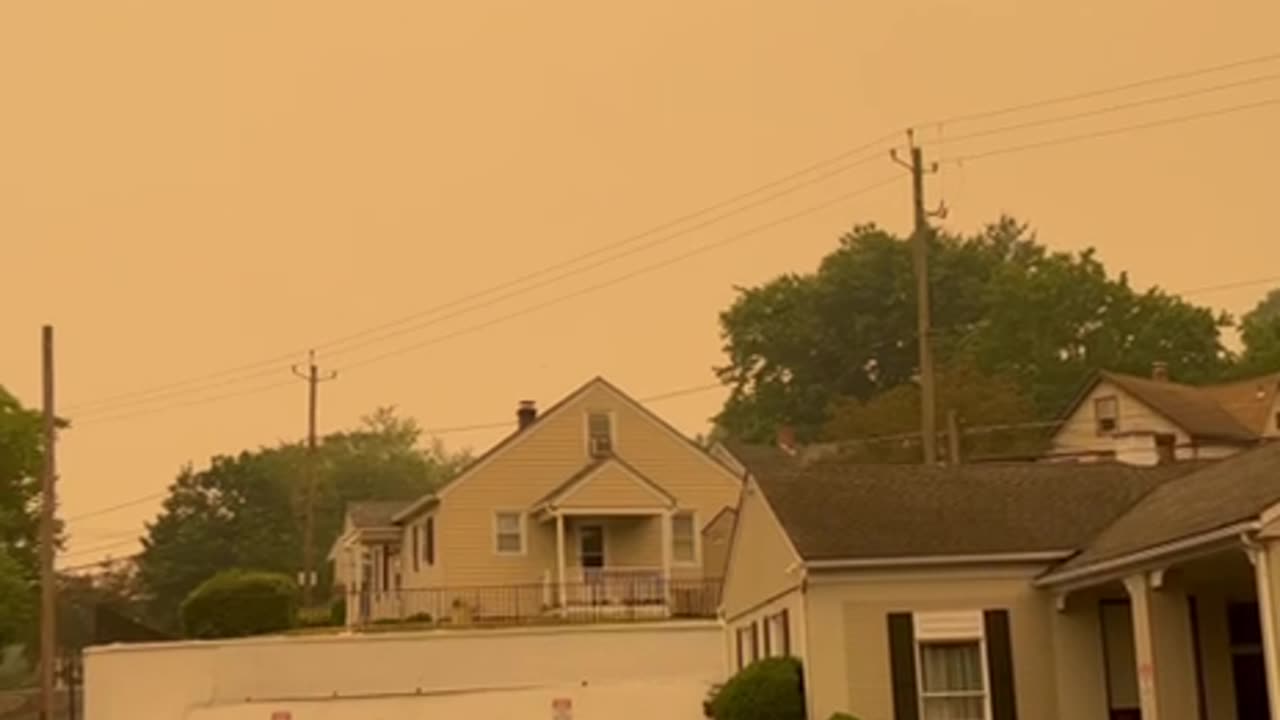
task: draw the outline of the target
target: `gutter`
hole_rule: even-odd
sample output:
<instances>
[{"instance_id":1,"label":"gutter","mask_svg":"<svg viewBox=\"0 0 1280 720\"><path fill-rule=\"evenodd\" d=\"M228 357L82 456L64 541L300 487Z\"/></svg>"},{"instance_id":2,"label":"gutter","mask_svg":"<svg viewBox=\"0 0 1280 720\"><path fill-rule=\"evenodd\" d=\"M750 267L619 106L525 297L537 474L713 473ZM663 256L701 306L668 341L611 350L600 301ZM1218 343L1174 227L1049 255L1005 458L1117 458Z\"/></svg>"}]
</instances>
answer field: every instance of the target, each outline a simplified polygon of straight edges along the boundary
<instances>
[{"instance_id":1,"label":"gutter","mask_svg":"<svg viewBox=\"0 0 1280 720\"><path fill-rule=\"evenodd\" d=\"M855 559L815 560L803 562L803 567L813 571L902 567L929 567L947 565L1043 563L1061 561L1075 554L1075 550L1058 550L1035 552L985 554L915 556Z\"/></svg>"},{"instance_id":2,"label":"gutter","mask_svg":"<svg viewBox=\"0 0 1280 720\"><path fill-rule=\"evenodd\" d=\"M1035 587L1045 587L1087 578L1132 566L1159 560L1207 545L1228 540L1236 540L1242 535L1256 532L1261 529L1262 524L1255 519L1232 524L1224 527L1158 545L1139 551L1104 560L1081 567L1063 571L1048 573L1033 581Z\"/></svg>"}]
</instances>

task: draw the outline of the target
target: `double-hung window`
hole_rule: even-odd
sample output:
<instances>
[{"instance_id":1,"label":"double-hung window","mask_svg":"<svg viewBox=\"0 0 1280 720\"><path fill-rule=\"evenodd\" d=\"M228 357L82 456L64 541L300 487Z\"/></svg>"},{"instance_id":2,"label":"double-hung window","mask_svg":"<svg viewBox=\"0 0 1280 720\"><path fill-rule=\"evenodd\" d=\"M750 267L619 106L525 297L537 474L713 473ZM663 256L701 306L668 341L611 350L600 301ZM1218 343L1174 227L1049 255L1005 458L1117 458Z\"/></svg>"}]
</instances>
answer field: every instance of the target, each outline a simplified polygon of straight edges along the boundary
<instances>
[{"instance_id":1,"label":"double-hung window","mask_svg":"<svg viewBox=\"0 0 1280 720\"><path fill-rule=\"evenodd\" d=\"M1114 433L1119 429L1119 405L1118 398L1113 396L1095 398L1094 403L1096 430L1099 435Z\"/></svg>"},{"instance_id":2,"label":"double-hung window","mask_svg":"<svg viewBox=\"0 0 1280 720\"><path fill-rule=\"evenodd\" d=\"M691 512L678 512L672 516L672 560L677 563L686 564L693 564L697 562L697 533L695 515Z\"/></svg>"},{"instance_id":3,"label":"double-hung window","mask_svg":"<svg viewBox=\"0 0 1280 720\"><path fill-rule=\"evenodd\" d=\"M422 529L422 544L423 560L428 567L435 565L435 545L434 516L429 516L425 519Z\"/></svg>"},{"instance_id":4,"label":"double-hung window","mask_svg":"<svg viewBox=\"0 0 1280 720\"><path fill-rule=\"evenodd\" d=\"M987 720L987 696L982 641L970 640L920 641L919 646L920 672L920 696L922 708L922 720Z\"/></svg>"},{"instance_id":5,"label":"double-hung window","mask_svg":"<svg viewBox=\"0 0 1280 720\"><path fill-rule=\"evenodd\" d=\"M524 539L523 535L524 525L522 514L518 512L498 512L495 516L495 551L499 554L521 554L524 550Z\"/></svg>"}]
</instances>

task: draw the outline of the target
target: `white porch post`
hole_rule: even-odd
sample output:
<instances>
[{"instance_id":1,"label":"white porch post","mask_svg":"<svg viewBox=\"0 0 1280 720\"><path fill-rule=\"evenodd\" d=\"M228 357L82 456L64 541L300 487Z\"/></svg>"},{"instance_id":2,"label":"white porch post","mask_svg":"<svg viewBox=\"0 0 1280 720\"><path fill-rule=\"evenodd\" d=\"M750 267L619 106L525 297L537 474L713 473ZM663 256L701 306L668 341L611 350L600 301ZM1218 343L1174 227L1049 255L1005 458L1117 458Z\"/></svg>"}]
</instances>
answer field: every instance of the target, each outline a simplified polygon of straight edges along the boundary
<instances>
[{"instance_id":1,"label":"white porch post","mask_svg":"<svg viewBox=\"0 0 1280 720\"><path fill-rule=\"evenodd\" d=\"M1276 567L1280 555L1274 541L1262 540L1247 545L1246 549L1255 573L1256 591L1260 615L1266 681L1271 717L1280 717L1280 659L1278 651L1277 634L1278 625L1276 592L1280 574Z\"/></svg>"},{"instance_id":2,"label":"white porch post","mask_svg":"<svg viewBox=\"0 0 1280 720\"><path fill-rule=\"evenodd\" d=\"M567 607L566 566L565 531L565 519L562 513L556 512L557 568L558 594L560 607L563 613Z\"/></svg>"},{"instance_id":3,"label":"white porch post","mask_svg":"<svg viewBox=\"0 0 1280 720\"><path fill-rule=\"evenodd\" d=\"M664 603L669 614L672 607L672 593L671 584L672 576L673 554L672 544L673 540L672 521L674 512L670 511L665 511L660 514L662 545L662 570Z\"/></svg>"},{"instance_id":4,"label":"white porch post","mask_svg":"<svg viewBox=\"0 0 1280 720\"><path fill-rule=\"evenodd\" d=\"M1196 689L1196 670L1187 599L1185 592L1165 586L1163 572L1137 574L1124 579L1124 585L1129 596L1132 616L1142 719L1147 720L1197 720L1199 703Z\"/></svg>"}]
</instances>

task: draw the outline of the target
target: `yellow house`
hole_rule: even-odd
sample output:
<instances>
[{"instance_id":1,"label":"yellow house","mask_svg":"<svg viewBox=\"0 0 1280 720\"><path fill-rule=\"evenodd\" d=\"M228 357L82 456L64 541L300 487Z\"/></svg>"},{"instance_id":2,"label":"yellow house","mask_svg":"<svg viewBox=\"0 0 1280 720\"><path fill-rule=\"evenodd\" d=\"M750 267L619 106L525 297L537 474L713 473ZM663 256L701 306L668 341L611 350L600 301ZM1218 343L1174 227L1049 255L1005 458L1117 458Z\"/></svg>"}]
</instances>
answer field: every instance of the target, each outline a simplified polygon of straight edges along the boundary
<instances>
[{"instance_id":1,"label":"yellow house","mask_svg":"<svg viewBox=\"0 0 1280 720\"><path fill-rule=\"evenodd\" d=\"M1217 461L1179 463L1147 468L1118 464L996 464L943 468L915 466L858 466L755 448L734 448L748 475L734 528L721 609L728 663L735 669L766 655L791 654L803 660L810 719L823 720L838 711L866 720L1137 720L1241 720L1280 716L1280 445L1270 445Z\"/></svg>"},{"instance_id":2,"label":"yellow house","mask_svg":"<svg viewBox=\"0 0 1280 720\"><path fill-rule=\"evenodd\" d=\"M497 621L562 616L659 617L714 613L721 579L704 573L702 528L737 500L742 482L738 475L611 383L597 377L541 413L533 402L521 402L512 433L478 458L448 485L399 509L388 520L397 531L388 540L384 528L368 533L368 543L351 536L372 569L358 573L371 581L348 606L352 623L396 617L450 622ZM393 571L377 571L389 562L396 564Z\"/></svg>"},{"instance_id":3,"label":"yellow house","mask_svg":"<svg viewBox=\"0 0 1280 720\"><path fill-rule=\"evenodd\" d=\"M1174 381L1163 364L1157 364L1149 378L1104 371L1095 374L1068 407L1052 439L1051 456L1085 461L1114 459L1133 464L1151 465L1178 460L1225 458L1267 441L1280 439L1280 372L1221 384L1198 386Z\"/></svg>"}]
</instances>

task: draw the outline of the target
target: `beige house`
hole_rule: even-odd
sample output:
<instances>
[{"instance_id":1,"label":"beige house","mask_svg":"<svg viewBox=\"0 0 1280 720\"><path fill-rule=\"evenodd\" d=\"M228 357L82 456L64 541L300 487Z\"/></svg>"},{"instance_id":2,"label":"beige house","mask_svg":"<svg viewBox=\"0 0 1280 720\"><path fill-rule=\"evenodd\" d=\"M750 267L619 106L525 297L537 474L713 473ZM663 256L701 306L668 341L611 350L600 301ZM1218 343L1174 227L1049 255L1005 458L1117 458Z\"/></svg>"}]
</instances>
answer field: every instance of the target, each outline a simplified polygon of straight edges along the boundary
<instances>
[{"instance_id":1,"label":"beige house","mask_svg":"<svg viewBox=\"0 0 1280 720\"><path fill-rule=\"evenodd\" d=\"M995 464L948 468L851 466L829 461L807 462L772 450L734 449L749 471L734 530L722 604L727 659L736 668L764 655L788 653L803 659L811 719L823 720L840 710L865 720L1131 720L1245 720L1280 716L1280 458L1280 445L1270 445L1215 462L1187 462L1145 469L1121 464Z\"/></svg>"},{"instance_id":2,"label":"beige house","mask_svg":"<svg viewBox=\"0 0 1280 720\"><path fill-rule=\"evenodd\" d=\"M350 535L350 553L361 558L359 602L348 604L351 622L398 617L462 621L579 613L666 616L715 612L720 579L704 573L702 529L725 508L737 503L741 478L613 384L597 377L540 414L532 402L521 403L513 432L476 460L448 485L397 510L384 523Z\"/></svg>"},{"instance_id":3,"label":"beige house","mask_svg":"<svg viewBox=\"0 0 1280 720\"><path fill-rule=\"evenodd\" d=\"M1098 372L1068 408L1052 440L1052 456L1083 460L1116 459L1133 464L1150 465L1175 460L1219 458L1229 456L1268 440L1280 438L1280 372L1226 384L1195 386L1171 381L1165 366L1157 364L1150 379L1108 372Z\"/></svg>"}]
</instances>

